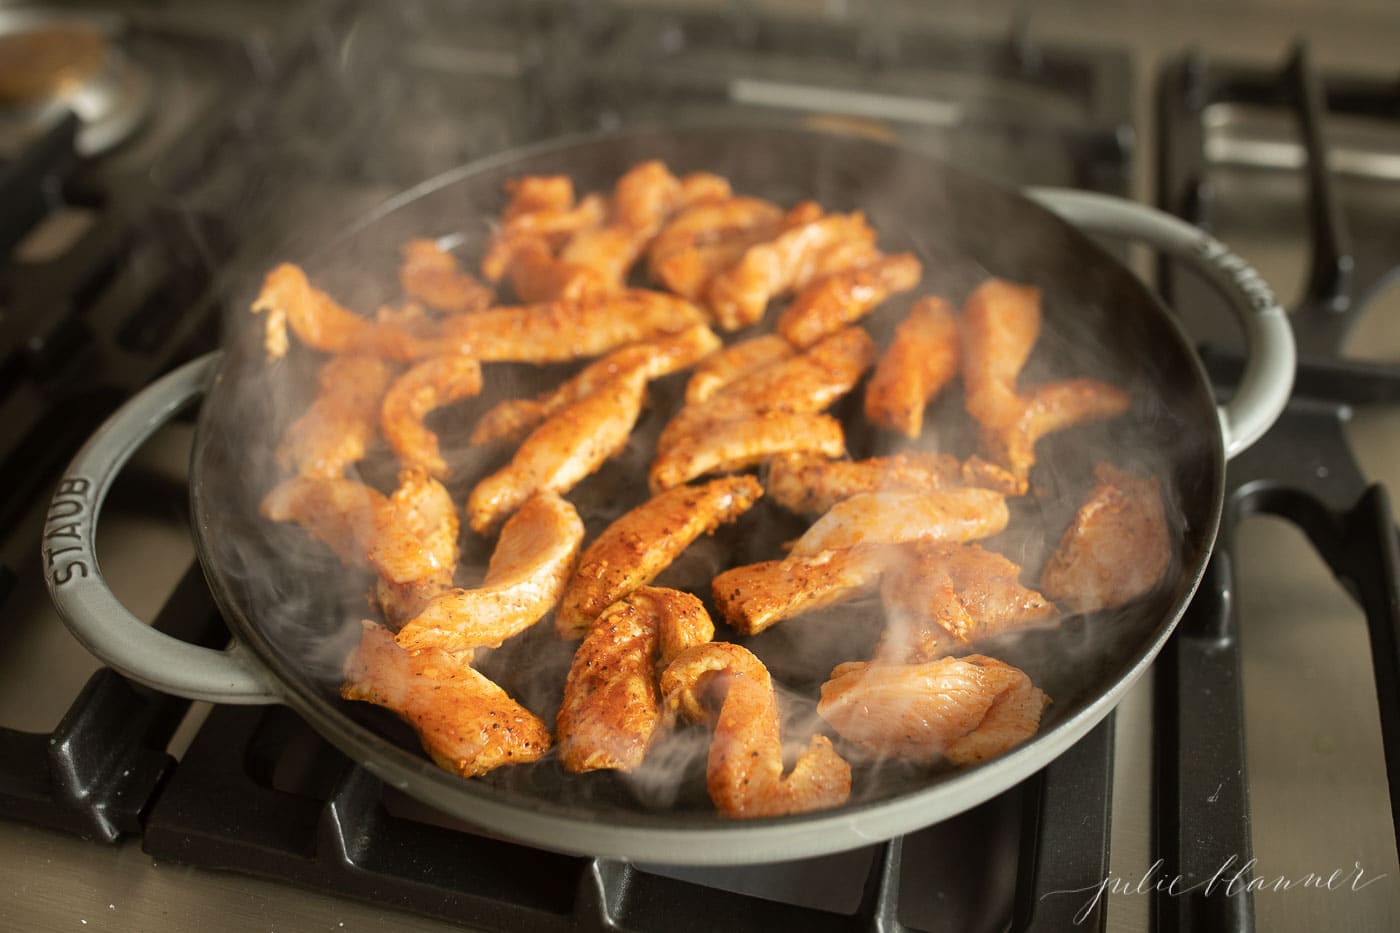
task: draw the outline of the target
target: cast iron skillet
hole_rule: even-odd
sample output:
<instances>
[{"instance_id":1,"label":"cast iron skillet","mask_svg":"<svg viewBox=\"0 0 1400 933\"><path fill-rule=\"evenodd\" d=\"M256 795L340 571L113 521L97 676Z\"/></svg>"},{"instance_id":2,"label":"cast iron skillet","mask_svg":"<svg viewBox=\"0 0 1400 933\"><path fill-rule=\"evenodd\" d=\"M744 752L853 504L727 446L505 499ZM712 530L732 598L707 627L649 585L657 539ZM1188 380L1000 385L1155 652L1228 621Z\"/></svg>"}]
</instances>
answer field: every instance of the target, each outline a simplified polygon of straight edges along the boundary
<instances>
[{"instance_id":1,"label":"cast iron skillet","mask_svg":"<svg viewBox=\"0 0 1400 933\"><path fill-rule=\"evenodd\" d=\"M609 774L566 776L552 758L468 782L436 768L418 749L411 733L386 712L337 698L337 671L363 609L363 582L314 550L298 547L300 532L259 521L254 506L275 477L267 455L280 428L305 405L306 380L264 362L255 322L243 317L225 351L190 363L144 390L93 436L60 483L55 517L80 510L73 548L48 561L50 592L72 631L93 653L133 680L185 697L232 703L286 703L370 772L434 807L498 834L560 851L677 864L762 862L816 855L887 839L962 812L1022 780L1063 752L1108 713L1160 650L1199 582L1219 527L1226 457L1243 449L1272 424L1292 388L1293 348L1286 319L1254 271L1202 231L1130 202L1067 191L1012 192L916 154L878 142L793 129L692 128L630 132L559 141L489 159L438 177L392 200L336 241L300 258L313 280L352 307L367 309L394 296L397 246L411 236L459 236L462 256L477 255L508 178L524 174L569 173L580 191L603 190L639 159L663 158L676 173L705 169L730 177L736 190L788 203L810 196L831 210L864 209L888 250L913 249L927 267L922 289L957 301L989 274L1034 284L1044 291L1045 327L1025 379L1088 374L1131 388L1135 403L1128 417L1043 442L1033 481L1043 497L1022 503L1012 524L1035 532L1001 539L1001 548L1033 567L1089 486L1093 461L1102 458L1162 475L1178 551L1165 581L1150 596L1116 612L1068 620L1056 630L994 645L988 652L1023 667L1054 699L1035 738L988 763L958 771L858 764L852 803L831 811L743 823L717 817L703 794L703 754L676 773L640 785ZM193 397L206 390L192 466L191 498L198 558L236 640L223 653L180 643L145 626L120 605L100 577L93 548L95 517L114 475L139 443ZM1134 237L1194 262L1237 309L1253 354L1231 404L1217 410L1200 363L1167 310L1121 264L1058 215L1094 232ZM788 708L801 721L832 662L863 657L876 630L869 604L784 624L750 641L788 690ZM652 433L673 405L681 378L658 384L632 450L571 493L593 534L640 498ZM776 507L762 505L675 570L669 582L704 594L715 567L774 557L797 526ZM545 624L486 663L494 676L550 723L571 648L553 641ZM468 425L489 402L557 382L563 371L489 366L484 397L454 416ZM859 392L841 408L853 457L885 452L887 440L860 425ZM447 445L463 456L456 496L504 455L472 453L448 436ZM878 342L908 306L897 301L868 323ZM929 416L936 425L959 423L956 392ZM372 457L364 470L373 482L392 483L392 462ZM953 426L932 432L929 439L956 450L967 438ZM490 543L467 540L465 561L483 562Z\"/></svg>"}]
</instances>

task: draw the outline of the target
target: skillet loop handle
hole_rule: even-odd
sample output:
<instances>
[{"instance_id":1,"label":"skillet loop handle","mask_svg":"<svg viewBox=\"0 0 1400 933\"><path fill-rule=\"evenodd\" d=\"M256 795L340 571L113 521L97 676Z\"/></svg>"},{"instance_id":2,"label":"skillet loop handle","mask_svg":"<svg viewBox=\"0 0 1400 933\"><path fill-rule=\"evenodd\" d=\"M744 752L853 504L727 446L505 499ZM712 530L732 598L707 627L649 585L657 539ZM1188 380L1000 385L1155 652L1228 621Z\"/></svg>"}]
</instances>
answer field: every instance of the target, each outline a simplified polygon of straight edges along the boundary
<instances>
[{"instance_id":1,"label":"skillet loop handle","mask_svg":"<svg viewBox=\"0 0 1400 933\"><path fill-rule=\"evenodd\" d=\"M219 353L211 353L178 368L140 392L109 418L82 447L59 482L47 518L41 556L50 595L66 625L82 645L109 666L130 679L160 691L192 699L235 704L255 704L281 702L269 685L270 676L236 643L223 652L186 643L148 626L121 604L101 576L95 553L96 527L102 505L116 475L143 442L207 387L219 363Z\"/></svg>"},{"instance_id":2,"label":"skillet loop handle","mask_svg":"<svg viewBox=\"0 0 1400 933\"><path fill-rule=\"evenodd\" d=\"M1192 265L1227 299L1242 325L1248 354L1240 382L1231 400L1218 408L1226 458L1232 458L1245 450L1269 429L1284 409L1292 389L1296 361L1293 335L1286 315L1270 289L1253 267L1214 237L1192 225L1160 210L1106 195L1062 189L1031 188L1025 194L1084 231L1139 240Z\"/></svg>"}]
</instances>

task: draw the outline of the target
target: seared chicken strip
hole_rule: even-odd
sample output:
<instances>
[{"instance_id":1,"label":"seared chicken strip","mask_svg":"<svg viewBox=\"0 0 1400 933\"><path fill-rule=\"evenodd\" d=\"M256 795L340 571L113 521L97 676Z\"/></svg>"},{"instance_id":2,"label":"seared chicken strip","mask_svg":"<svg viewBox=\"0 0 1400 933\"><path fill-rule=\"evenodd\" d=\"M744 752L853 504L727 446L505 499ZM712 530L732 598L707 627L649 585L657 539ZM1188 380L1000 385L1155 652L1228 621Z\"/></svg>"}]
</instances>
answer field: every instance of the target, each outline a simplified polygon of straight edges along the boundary
<instances>
[{"instance_id":1,"label":"seared chicken strip","mask_svg":"<svg viewBox=\"0 0 1400 933\"><path fill-rule=\"evenodd\" d=\"M643 586L609 607L588 631L572 661L556 722L561 764L573 773L604 769L631 771L641 764L662 720L657 685L660 671L685 648L712 640L714 627L701 602L689 593Z\"/></svg>"},{"instance_id":2,"label":"seared chicken strip","mask_svg":"<svg viewBox=\"0 0 1400 933\"><path fill-rule=\"evenodd\" d=\"M467 778L482 775L500 766L535 761L549 749L552 737L543 722L515 701L503 690L469 665L465 657L438 652L409 653L397 645L389 630L366 620L360 644L347 660L341 695L348 700L366 701L393 711L416 729L427 753L440 767Z\"/></svg>"},{"instance_id":3,"label":"seared chicken strip","mask_svg":"<svg viewBox=\"0 0 1400 933\"><path fill-rule=\"evenodd\" d=\"M390 583L403 584L434 576L442 565L413 531L394 502L373 488L348 479L295 477L281 483L266 495L260 505L260 513L270 521L298 523L314 538L325 544L347 565L372 568Z\"/></svg>"},{"instance_id":4,"label":"seared chicken strip","mask_svg":"<svg viewBox=\"0 0 1400 933\"><path fill-rule=\"evenodd\" d=\"M936 543L918 544L904 560L894 561L882 580L881 593L888 617L887 627L873 657L876 662L917 663L966 649L969 644L1010 630L1053 620L1057 615L1056 607L1039 593L1019 583L1021 568L1009 559L975 545Z\"/></svg>"},{"instance_id":5,"label":"seared chicken strip","mask_svg":"<svg viewBox=\"0 0 1400 933\"><path fill-rule=\"evenodd\" d=\"M449 313L463 313L480 310L490 305L494 297L493 291L461 268L452 254L440 248L436 241L428 239L413 239L403 246L403 261L399 271L401 285L406 295L442 312Z\"/></svg>"},{"instance_id":6,"label":"seared chicken strip","mask_svg":"<svg viewBox=\"0 0 1400 933\"><path fill-rule=\"evenodd\" d=\"M519 301L533 303L560 301L568 303L602 300L620 287L608 281L603 272L585 263L556 256L543 236L518 238L512 245L508 276L512 290Z\"/></svg>"},{"instance_id":7,"label":"seared chicken strip","mask_svg":"<svg viewBox=\"0 0 1400 933\"><path fill-rule=\"evenodd\" d=\"M736 264L713 278L707 289L707 301L718 323L724 330L735 330L755 323L762 318L770 299L803 287L819 277L832 274L874 257L874 233L860 212L822 217L792 226L772 239L747 249Z\"/></svg>"},{"instance_id":8,"label":"seared chicken strip","mask_svg":"<svg viewBox=\"0 0 1400 933\"><path fill-rule=\"evenodd\" d=\"M959 334L952 308L940 298L926 297L917 302L906 319L897 326L893 340L878 364L866 389L865 413L873 424L899 432L910 438L916 438L921 434L925 407L957 373L959 357Z\"/></svg>"},{"instance_id":9,"label":"seared chicken strip","mask_svg":"<svg viewBox=\"0 0 1400 933\"><path fill-rule=\"evenodd\" d=\"M471 435L471 444L478 445L500 442L518 442L540 423L563 408L590 394L625 371L639 368L648 381L685 369L720 347L719 338L705 325L697 324L678 332L619 349L601 358L558 387L531 399L509 399L495 405L482 416Z\"/></svg>"},{"instance_id":10,"label":"seared chicken strip","mask_svg":"<svg viewBox=\"0 0 1400 933\"><path fill-rule=\"evenodd\" d=\"M250 307L254 314L265 313L265 350L270 359L284 357L289 348L288 325L305 346L325 353L375 355L389 360L406 361L438 352L443 348L435 341L423 339L394 324L377 322L360 316L338 304L329 295L311 285L302 268L283 262L267 274L260 294Z\"/></svg>"},{"instance_id":11,"label":"seared chicken strip","mask_svg":"<svg viewBox=\"0 0 1400 933\"><path fill-rule=\"evenodd\" d=\"M801 454L784 455L771 461L765 487L774 501L793 512L821 514L832 508L835 504L858 494L898 489L926 490L963 486L986 488L1007 495L1015 491L1014 479L999 468L974 458L964 463L950 454L916 452L855 461L833 460Z\"/></svg>"},{"instance_id":12,"label":"seared chicken strip","mask_svg":"<svg viewBox=\"0 0 1400 933\"><path fill-rule=\"evenodd\" d=\"M341 477L347 466L362 459L376 435L380 402L392 376L390 366L376 356L333 356L317 373L318 394L307 412L289 426L276 451L277 462L282 469L309 477Z\"/></svg>"},{"instance_id":13,"label":"seared chicken strip","mask_svg":"<svg viewBox=\"0 0 1400 933\"><path fill-rule=\"evenodd\" d=\"M762 562L733 568L718 575L712 580L712 591L716 606L729 624L741 633L756 634L780 621L847 601L873 589L893 557L887 548L868 546L820 552L814 555Z\"/></svg>"},{"instance_id":14,"label":"seared chicken strip","mask_svg":"<svg viewBox=\"0 0 1400 933\"><path fill-rule=\"evenodd\" d=\"M803 353L729 383L703 403L685 406L664 428L657 442L657 451L664 453L686 435L702 434L709 430L709 425L775 412L810 413L824 410L852 389L874 359L874 344L868 334L860 327L852 327L827 337Z\"/></svg>"},{"instance_id":15,"label":"seared chicken strip","mask_svg":"<svg viewBox=\"0 0 1400 933\"><path fill-rule=\"evenodd\" d=\"M1018 494L1026 490L1036 442L1046 435L1086 421L1115 417L1128 409L1131 400L1125 391L1095 380L1077 379L1043 385L1024 395L1017 393L1016 380L1038 336L1040 324L1040 291L993 279L978 287L968 299L961 318L962 368L967 410L980 424L981 444L990 458L1010 471L1018 482Z\"/></svg>"},{"instance_id":16,"label":"seared chicken strip","mask_svg":"<svg viewBox=\"0 0 1400 933\"><path fill-rule=\"evenodd\" d=\"M650 470L650 486L654 494L710 473L738 471L761 463L782 453L803 452L838 458L844 454L844 436L839 422L827 415L783 412L773 412L712 425L679 438L669 449L659 452Z\"/></svg>"},{"instance_id":17,"label":"seared chicken strip","mask_svg":"<svg viewBox=\"0 0 1400 933\"><path fill-rule=\"evenodd\" d=\"M811 555L823 551L865 544L887 544L919 540L962 542L997 534L1005 528L1010 518L1004 496L994 491L978 488L954 487L928 490L894 490L859 494L834 505L798 539L791 551L792 556Z\"/></svg>"},{"instance_id":18,"label":"seared chicken strip","mask_svg":"<svg viewBox=\"0 0 1400 933\"><path fill-rule=\"evenodd\" d=\"M715 724L707 762L707 790L721 815L738 818L766 817L830 808L846 802L851 788L851 770L825 736L815 735L789 774L784 775L779 711L771 679L761 661L743 647L725 643L710 643L687 649L662 674L661 690L669 715ZM720 694L724 698L717 717L708 711L703 698L708 694Z\"/></svg>"},{"instance_id":19,"label":"seared chicken strip","mask_svg":"<svg viewBox=\"0 0 1400 933\"><path fill-rule=\"evenodd\" d=\"M456 506L445 488L421 469L410 468L400 472L398 487L389 498L404 525L417 537L436 564L434 572L417 580L396 584L381 578L377 585L377 597L389 626L395 629L422 611L429 601L450 587L459 557L458 541L459 523Z\"/></svg>"},{"instance_id":20,"label":"seared chicken strip","mask_svg":"<svg viewBox=\"0 0 1400 933\"><path fill-rule=\"evenodd\" d=\"M601 300L578 303L557 302L511 307L499 307L446 319L443 332L452 345L484 362L512 361L535 363L552 363L597 356L624 345L682 330L704 322L704 315L695 305L674 296L646 290L629 290Z\"/></svg>"},{"instance_id":21,"label":"seared chicken strip","mask_svg":"<svg viewBox=\"0 0 1400 933\"><path fill-rule=\"evenodd\" d=\"M448 465L441 455L437 436L423 421L432 410L480 393L482 381L480 365L474 358L457 354L448 354L429 358L417 364L397 378L383 398L380 421L384 436L404 466L420 466L435 477L443 478L448 474Z\"/></svg>"},{"instance_id":22,"label":"seared chicken strip","mask_svg":"<svg viewBox=\"0 0 1400 933\"><path fill-rule=\"evenodd\" d=\"M734 197L726 199L700 202L677 213L659 232L650 247L648 256L651 275L672 291L696 302L702 298L706 287L713 276L738 260L749 247L776 233L783 218L783 211L772 202L750 197Z\"/></svg>"},{"instance_id":23,"label":"seared chicken strip","mask_svg":"<svg viewBox=\"0 0 1400 933\"><path fill-rule=\"evenodd\" d=\"M572 505L552 492L539 492L528 499L503 527L482 585L474 589L455 588L441 593L399 631L396 639L403 648L414 651L437 649L458 653L479 647L495 647L541 620L557 603L575 562L585 529Z\"/></svg>"},{"instance_id":24,"label":"seared chicken strip","mask_svg":"<svg viewBox=\"0 0 1400 933\"><path fill-rule=\"evenodd\" d=\"M1097 484L1060 540L1042 573L1041 586L1046 594L1072 611L1085 613L1118 607L1151 591L1162 578L1171 559L1171 546L1160 481L1102 463L1094 467Z\"/></svg>"},{"instance_id":25,"label":"seared chicken strip","mask_svg":"<svg viewBox=\"0 0 1400 933\"><path fill-rule=\"evenodd\" d=\"M912 253L903 253L877 259L866 265L835 273L804 288L777 319L776 332L797 347L805 347L861 319L894 294L905 292L916 287L922 275L922 264Z\"/></svg>"},{"instance_id":26,"label":"seared chicken strip","mask_svg":"<svg viewBox=\"0 0 1400 933\"><path fill-rule=\"evenodd\" d=\"M536 491L566 492L624 448L639 415L645 387L644 372L630 369L589 395L557 412L527 436L508 465L477 483L470 493L465 509L471 529L485 535Z\"/></svg>"},{"instance_id":27,"label":"seared chicken strip","mask_svg":"<svg viewBox=\"0 0 1400 933\"><path fill-rule=\"evenodd\" d=\"M617 519L588 547L567 587L555 622L560 637L579 637L606 608L639 587L651 581L697 538L742 515L762 494L762 486L751 475L718 479L697 487L683 486L661 493Z\"/></svg>"},{"instance_id":28,"label":"seared chicken strip","mask_svg":"<svg viewBox=\"0 0 1400 933\"><path fill-rule=\"evenodd\" d=\"M588 195L574 204L570 185L570 200L566 206L558 202L534 205L514 198L504 214L501 228L495 233L482 258L481 271L488 281L495 283L505 277L522 248L544 247L553 256L554 250L580 231L596 228L605 222L607 215L607 199L600 195ZM564 192L554 191L542 193L554 197Z\"/></svg>"},{"instance_id":29,"label":"seared chicken strip","mask_svg":"<svg viewBox=\"0 0 1400 933\"><path fill-rule=\"evenodd\" d=\"M686 387L686 401L690 406L703 403L724 387L737 380L768 366L791 358L796 351L785 339L776 335L764 335L735 343L708 356L698 364Z\"/></svg>"},{"instance_id":30,"label":"seared chicken strip","mask_svg":"<svg viewBox=\"0 0 1400 933\"><path fill-rule=\"evenodd\" d=\"M963 658L948 657L921 664L883 664L856 662L839 665L822 688L817 711L844 739L871 756L897 758L921 762L943 758L960 765L980 762L1001 754L1035 734L1048 699L1021 670L986 656L974 655Z\"/></svg>"}]
</instances>

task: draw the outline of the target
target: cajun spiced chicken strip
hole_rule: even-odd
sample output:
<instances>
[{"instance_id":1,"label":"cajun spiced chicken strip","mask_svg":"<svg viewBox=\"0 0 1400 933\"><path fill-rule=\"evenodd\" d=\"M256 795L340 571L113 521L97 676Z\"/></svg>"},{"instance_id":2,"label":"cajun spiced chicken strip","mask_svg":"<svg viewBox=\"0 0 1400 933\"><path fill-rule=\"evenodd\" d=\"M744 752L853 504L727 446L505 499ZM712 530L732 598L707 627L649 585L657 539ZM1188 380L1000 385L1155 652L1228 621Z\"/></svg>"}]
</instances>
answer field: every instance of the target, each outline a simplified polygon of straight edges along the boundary
<instances>
[{"instance_id":1,"label":"cajun spiced chicken strip","mask_svg":"<svg viewBox=\"0 0 1400 933\"><path fill-rule=\"evenodd\" d=\"M395 361L408 361L442 351L442 346L436 341L422 338L395 324L377 322L360 316L338 304L325 292L312 286L301 268L284 262L268 273L260 293L251 306L253 314L265 313L265 350L270 359L284 357L289 349L288 325L305 346L325 353L373 355Z\"/></svg>"},{"instance_id":2,"label":"cajun spiced chicken strip","mask_svg":"<svg viewBox=\"0 0 1400 933\"><path fill-rule=\"evenodd\" d=\"M656 577L697 538L745 513L762 494L760 483L750 475L717 479L698 487L681 486L659 494L616 520L587 548L566 588L555 624L560 637L577 638L610 605Z\"/></svg>"},{"instance_id":3,"label":"cajun spiced chicken strip","mask_svg":"<svg viewBox=\"0 0 1400 933\"><path fill-rule=\"evenodd\" d=\"M704 402L730 383L775 363L782 362L792 357L796 351L786 340L779 336L770 334L739 341L710 355L699 363L687 384L685 397L687 405L697 405Z\"/></svg>"},{"instance_id":4,"label":"cajun spiced chicken strip","mask_svg":"<svg viewBox=\"0 0 1400 933\"><path fill-rule=\"evenodd\" d=\"M877 259L866 265L836 273L809 285L798 294L779 317L775 326L777 333L797 347L807 347L828 335L861 319L894 294L908 291L916 287L922 275L922 265L912 253L903 253Z\"/></svg>"},{"instance_id":5,"label":"cajun spiced chicken strip","mask_svg":"<svg viewBox=\"0 0 1400 933\"><path fill-rule=\"evenodd\" d=\"M926 297L917 302L906 319L897 326L892 342L877 364L865 393L865 413L873 424L899 432L910 438L917 438L922 430L924 409L927 403L939 394L957 373L959 356L959 334L951 307L940 298Z\"/></svg>"},{"instance_id":6,"label":"cajun spiced chicken strip","mask_svg":"<svg viewBox=\"0 0 1400 933\"><path fill-rule=\"evenodd\" d=\"M824 513L840 502L858 494L890 490L928 490L971 485L1011 495L1015 488L1014 479L993 465L971 461L964 462L949 454L915 452L855 461L833 460L799 454L776 457L770 464L766 484L767 492L777 504L797 513Z\"/></svg>"},{"instance_id":7,"label":"cajun spiced chicken strip","mask_svg":"<svg viewBox=\"0 0 1400 933\"><path fill-rule=\"evenodd\" d=\"M585 530L573 506L550 491L534 494L504 525L481 586L474 589L455 588L442 592L397 633L398 644L409 650L442 650L459 652L481 647L495 647L539 621L557 604L575 560Z\"/></svg>"},{"instance_id":8,"label":"cajun spiced chicken strip","mask_svg":"<svg viewBox=\"0 0 1400 933\"><path fill-rule=\"evenodd\" d=\"M685 648L712 640L714 627L702 603L691 594L669 589L641 587L613 605L593 624L577 650L568 673L556 724L561 762L567 771L576 773L604 769L631 771L641 764L662 720L657 686L660 671Z\"/></svg>"},{"instance_id":9,"label":"cajun spiced chicken strip","mask_svg":"<svg viewBox=\"0 0 1400 933\"><path fill-rule=\"evenodd\" d=\"M1048 699L1021 670L986 656L974 655L963 658L947 657L921 664L885 664L854 662L838 666L823 686L817 712L847 741L872 757L890 757L921 762L945 758L959 766L984 761L1002 753L1035 734Z\"/></svg>"},{"instance_id":10,"label":"cajun spiced chicken strip","mask_svg":"<svg viewBox=\"0 0 1400 933\"><path fill-rule=\"evenodd\" d=\"M738 471L761 463L780 454L798 452L819 454L830 458L844 455L844 436L839 422L827 415L783 412L771 412L764 414L706 426L702 430L682 436L669 449L659 452L651 467L649 481L653 493L664 491L709 473Z\"/></svg>"},{"instance_id":11,"label":"cajun spiced chicken strip","mask_svg":"<svg viewBox=\"0 0 1400 933\"><path fill-rule=\"evenodd\" d=\"M347 466L362 459L376 434L381 399L393 376L389 365L376 356L336 356L323 365L317 373L318 393L310 408L288 428L277 449L277 462L282 469L309 477L341 477Z\"/></svg>"},{"instance_id":12,"label":"cajun spiced chicken strip","mask_svg":"<svg viewBox=\"0 0 1400 933\"><path fill-rule=\"evenodd\" d=\"M761 199L748 197L732 197L713 201L704 200L680 211L659 231L648 250L648 260L651 276L672 291L693 301L699 301L712 277L737 261L749 247L777 233L784 214L777 205Z\"/></svg>"},{"instance_id":13,"label":"cajun spiced chicken strip","mask_svg":"<svg viewBox=\"0 0 1400 933\"><path fill-rule=\"evenodd\" d=\"M691 647L674 660L662 674L661 690L668 713L693 721L714 722L714 733L707 761L707 789L720 814L736 818L767 817L829 808L843 804L850 797L851 769L825 736L814 735L790 772L784 776L779 711L771 679L761 661L743 647L725 643L711 643ZM724 696L717 718L709 712L703 699L708 693Z\"/></svg>"},{"instance_id":14,"label":"cajun spiced chicken strip","mask_svg":"<svg viewBox=\"0 0 1400 933\"><path fill-rule=\"evenodd\" d=\"M866 544L889 544L919 540L962 542L997 534L1005 528L1010 518L1004 496L994 491L976 488L954 487L928 490L896 490L859 494L836 504L801 536L790 551L792 556L812 555L822 551Z\"/></svg>"},{"instance_id":15,"label":"cajun spiced chicken strip","mask_svg":"<svg viewBox=\"0 0 1400 933\"><path fill-rule=\"evenodd\" d=\"M537 761L551 746L551 736L545 724L490 680L470 666L464 656L435 652L410 653L396 644L389 630L366 620L361 642L346 661L342 697L372 703L393 711L416 729L426 751L440 767L467 778L482 775L500 766Z\"/></svg>"},{"instance_id":16,"label":"cajun spiced chicken strip","mask_svg":"<svg viewBox=\"0 0 1400 933\"><path fill-rule=\"evenodd\" d=\"M471 529L485 535L536 491L566 492L624 448L640 413L645 386L644 374L637 369L624 373L591 394L562 409L534 430L519 447L509 464L477 483L470 493L465 509Z\"/></svg>"},{"instance_id":17,"label":"cajun spiced chicken strip","mask_svg":"<svg viewBox=\"0 0 1400 933\"><path fill-rule=\"evenodd\" d=\"M402 249L403 259L399 273L401 285L406 295L444 313L464 313L480 310L490 305L494 298L493 291L461 268L453 255L440 247L436 241L428 239L414 239L407 242Z\"/></svg>"},{"instance_id":18,"label":"cajun spiced chicken strip","mask_svg":"<svg viewBox=\"0 0 1400 933\"><path fill-rule=\"evenodd\" d=\"M686 368L719 348L719 338L705 325L697 324L678 332L619 349L596 361L556 388L531 399L509 399L499 403L485 413L478 422L471 437L471 444L482 445L498 442L518 442L540 423L561 409L586 396L627 370L640 367L647 380L657 379Z\"/></svg>"},{"instance_id":19,"label":"cajun spiced chicken strip","mask_svg":"<svg viewBox=\"0 0 1400 933\"><path fill-rule=\"evenodd\" d=\"M772 239L747 249L737 263L711 279L707 291L707 301L718 323L724 330L734 330L756 323L762 318L771 299L803 287L819 277L832 274L875 258L874 233L859 212L826 216L790 226ZM808 210L803 204L794 210Z\"/></svg>"},{"instance_id":20,"label":"cajun spiced chicken strip","mask_svg":"<svg viewBox=\"0 0 1400 933\"><path fill-rule=\"evenodd\" d=\"M756 634L783 620L845 602L873 589L892 559L888 549L876 545L819 552L810 556L794 557L735 567L716 576L711 583L716 606L729 624L741 633Z\"/></svg>"},{"instance_id":21,"label":"cajun spiced chicken strip","mask_svg":"<svg viewBox=\"0 0 1400 933\"><path fill-rule=\"evenodd\" d=\"M423 422L431 410L478 394L482 385L481 367L473 357L456 354L446 354L427 359L415 365L397 378L383 398L380 421L384 436L403 465L420 467L439 479L448 475L448 465L441 455L438 437Z\"/></svg>"},{"instance_id":22,"label":"cajun spiced chicken strip","mask_svg":"<svg viewBox=\"0 0 1400 933\"><path fill-rule=\"evenodd\" d=\"M446 488L421 469L412 468L401 471L398 486L389 498L405 527L418 538L437 566L434 572L417 580L396 584L382 578L378 581L376 594L389 626L396 630L407 620L415 616L435 597L450 587L459 557L458 542L459 524L457 508Z\"/></svg>"},{"instance_id":23,"label":"cajun spiced chicken strip","mask_svg":"<svg viewBox=\"0 0 1400 933\"><path fill-rule=\"evenodd\" d=\"M1041 584L1046 594L1072 611L1087 613L1120 606L1152 590L1162 578L1171 559L1171 545L1159 480L1101 463L1094 468L1097 484L1060 540L1042 573Z\"/></svg>"},{"instance_id":24,"label":"cajun spiced chicken strip","mask_svg":"<svg viewBox=\"0 0 1400 933\"><path fill-rule=\"evenodd\" d=\"M635 289L595 301L577 302L549 302L532 305L490 308L476 313L446 318L443 327L445 341L460 352L477 357L482 362L511 361L544 364L598 356L625 345L675 332L705 322L701 310L686 300L660 292Z\"/></svg>"},{"instance_id":25,"label":"cajun spiced chicken strip","mask_svg":"<svg viewBox=\"0 0 1400 933\"><path fill-rule=\"evenodd\" d=\"M1039 593L1020 584L1021 567L1003 556L983 549L979 546L933 542L917 544L903 560L893 561L882 580L881 593L889 622L873 657L877 662L912 663L927 661L966 649L969 644L1007 631L1053 620L1058 614L1055 606Z\"/></svg>"}]
</instances>

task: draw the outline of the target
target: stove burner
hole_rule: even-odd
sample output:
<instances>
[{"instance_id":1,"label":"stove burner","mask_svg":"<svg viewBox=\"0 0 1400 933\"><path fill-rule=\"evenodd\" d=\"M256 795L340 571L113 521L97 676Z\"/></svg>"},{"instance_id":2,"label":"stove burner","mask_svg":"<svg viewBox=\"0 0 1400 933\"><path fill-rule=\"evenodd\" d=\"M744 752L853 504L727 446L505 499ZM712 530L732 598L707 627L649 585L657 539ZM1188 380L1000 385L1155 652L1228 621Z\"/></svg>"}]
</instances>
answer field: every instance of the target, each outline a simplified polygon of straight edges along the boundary
<instances>
[{"instance_id":1,"label":"stove burner","mask_svg":"<svg viewBox=\"0 0 1400 933\"><path fill-rule=\"evenodd\" d=\"M109 33L96 23L72 18L0 13L0 155L15 155L49 129L69 110L78 117L77 149L84 157L100 154L123 142L137 129L151 107L151 81L115 44Z\"/></svg>"}]
</instances>

